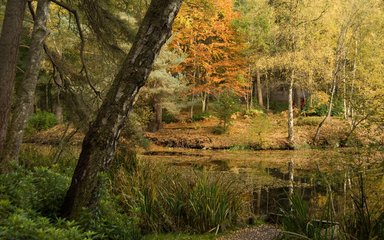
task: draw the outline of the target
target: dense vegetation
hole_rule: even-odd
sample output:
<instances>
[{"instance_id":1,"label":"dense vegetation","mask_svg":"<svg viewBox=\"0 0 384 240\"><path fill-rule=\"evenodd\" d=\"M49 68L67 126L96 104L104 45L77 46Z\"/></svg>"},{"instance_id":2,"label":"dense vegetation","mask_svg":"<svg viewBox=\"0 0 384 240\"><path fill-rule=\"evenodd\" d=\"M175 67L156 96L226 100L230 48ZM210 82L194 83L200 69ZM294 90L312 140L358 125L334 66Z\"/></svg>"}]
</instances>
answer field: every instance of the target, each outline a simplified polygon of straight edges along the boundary
<instances>
[{"instance_id":1,"label":"dense vegetation","mask_svg":"<svg viewBox=\"0 0 384 240\"><path fill-rule=\"evenodd\" d=\"M263 177L263 170L247 176L247 166L233 166L221 159L210 159L204 164L189 162L188 157L205 155L175 150L171 147L241 151L276 149L294 150L312 148L347 148L344 160L335 159L326 170L314 162L310 171L315 174L310 185L319 190L324 198L310 201L291 188L288 198L289 208L281 207L283 238L340 239L384 239L384 210L379 200L383 197L384 91L384 2L380 0L153 0L36 0L1 0L0 5L1 34L0 42L0 239L125 239L158 238L152 233L168 233L171 239L173 233L202 234L209 239L220 233L253 223L260 217L255 210L255 192L264 186L254 175ZM184 156L186 163L176 161L163 165L144 156L157 153L149 150L148 146ZM319 204L326 210L319 212L315 204ZM293 177L284 184L294 184ZM50 146L39 146L39 142Z\"/></svg>"}]
</instances>

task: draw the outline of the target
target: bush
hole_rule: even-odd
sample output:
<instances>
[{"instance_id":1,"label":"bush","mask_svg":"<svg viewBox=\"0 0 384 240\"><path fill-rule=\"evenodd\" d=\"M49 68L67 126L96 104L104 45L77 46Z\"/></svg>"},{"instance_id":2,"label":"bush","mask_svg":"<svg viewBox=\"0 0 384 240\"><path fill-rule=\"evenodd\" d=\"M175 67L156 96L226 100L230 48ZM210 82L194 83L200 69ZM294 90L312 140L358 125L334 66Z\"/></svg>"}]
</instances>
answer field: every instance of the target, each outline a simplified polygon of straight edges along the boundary
<instances>
[{"instance_id":1,"label":"bush","mask_svg":"<svg viewBox=\"0 0 384 240\"><path fill-rule=\"evenodd\" d=\"M1 182L0 194L1 198L10 201L12 205L18 208L32 209L46 216L54 217L56 215L63 200L67 189L69 187L70 181L69 177L64 176L54 172L46 168L36 168L32 171L29 171L21 169L15 171L9 174L4 175L0 175L0 184Z\"/></svg>"},{"instance_id":2,"label":"bush","mask_svg":"<svg viewBox=\"0 0 384 240\"><path fill-rule=\"evenodd\" d=\"M213 106L215 116L221 121L221 124L225 131L227 130L231 122L231 119L232 115L240 110L240 102L236 95L232 92L228 91L222 93L217 96L215 104Z\"/></svg>"},{"instance_id":3,"label":"bush","mask_svg":"<svg viewBox=\"0 0 384 240\"><path fill-rule=\"evenodd\" d=\"M203 112L201 113L197 113L192 116L192 121L202 121L210 118L211 116L212 115L208 112Z\"/></svg>"},{"instance_id":4,"label":"bush","mask_svg":"<svg viewBox=\"0 0 384 240\"><path fill-rule=\"evenodd\" d=\"M32 170L18 169L10 174L0 175L0 239L114 239L139 239L141 235L137 227L135 219L125 214L117 197L111 193L111 186L106 184L111 181L104 176L102 182L99 205L95 208L84 211L79 222L75 222L57 219L58 212L70 183L70 178L46 168L40 167Z\"/></svg>"},{"instance_id":5,"label":"bush","mask_svg":"<svg viewBox=\"0 0 384 240\"><path fill-rule=\"evenodd\" d=\"M225 133L226 131L226 129L222 126L216 126L212 129L212 133L217 135L221 135Z\"/></svg>"},{"instance_id":6,"label":"bush","mask_svg":"<svg viewBox=\"0 0 384 240\"><path fill-rule=\"evenodd\" d=\"M288 103L283 101L278 101L272 100L270 103L270 108L273 112L274 113L279 113L287 110L288 108Z\"/></svg>"},{"instance_id":7,"label":"bush","mask_svg":"<svg viewBox=\"0 0 384 240\"><path fill-rule=\"evenodd\" d=\"M27 131L29 132L45 130L50 128L58 124L58 121L56 117L53 113L43 111L39 111L32 115L32 117L28 120L27 127Z\"/></svg>"},{"instance_id":8,"label":"bush","mask_svg":"<svg viewBox=\"0 0 384 240\"><path fill-rule=\"evenodd\" d=\"M85 239L90 239L94 234L91 232L86 232L82 230L73 222L56 219L56 216L70 182L69 178L54 172L46 168L35 168L32 172L24 169L18 169L11 173L0 175L0 239L62 239L66 240Z\"/></svg>"},{"instance_id":9,"label":"bush","mask_svg":"<svg viewBox=\"0 0 384 240\"><path fill-rule=\"evenodd\" d=\"M51 223L50 218L42 217L32 211L28 211L21 209L17 209L11 213L5 218L0 219L0 239L24 239L49 240L53 239L68 240L80 240L91 239L94 234L93 232L85 232L80 229L73 221L69 221L59 220L55 223Z\"/></svg>"},{"instance_id":10,"label":"bush","mask_svg":"<svg viewBox=\"0 0 384 240\"><path fill-rule=\"evenodd\" d=\"M322 121L322 118L318 117L299 117L297 120L296 125L299 126L318 126L321 121Z\"/></svg>"},{"instance_id":11,"label":"bush","mask_svg":"<svg viewBox=\"0 0 384 240\"><path fill-rule=\"evenodd\" d=\"M170 123L174 123L178 122L178 120L175 115L172 114L167 111L165 111L162 116L162 120L163 122L168 124Z\"/></svg>"}]
</instances>

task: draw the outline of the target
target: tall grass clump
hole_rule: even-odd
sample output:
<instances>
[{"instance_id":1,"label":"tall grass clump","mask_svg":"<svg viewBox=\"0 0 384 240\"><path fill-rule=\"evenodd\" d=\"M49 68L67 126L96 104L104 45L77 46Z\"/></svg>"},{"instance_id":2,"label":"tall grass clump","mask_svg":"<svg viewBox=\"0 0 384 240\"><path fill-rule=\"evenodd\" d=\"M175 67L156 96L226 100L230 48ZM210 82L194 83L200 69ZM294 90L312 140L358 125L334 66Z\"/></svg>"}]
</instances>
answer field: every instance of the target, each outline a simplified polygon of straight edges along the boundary
<instances>
[{"instance_id":1,"label":"tall grass clump","mask_svg":"<svg viewBox=\"0 0 384 240\"><path fill-rule=\"evenodd\" d=\"M384 207L382 200L384 196L383 193L384 187L382 182L384 178L382 173L383 169L381 169L381 175L374 174L370 176L362 171L357 172L355 178L352 180L355 185L350 194L351 201L352 203L346 212L348 213L342 218L342 232L345 239L384 239ZM372 181L372 177L375 178L376 181ZM381 185L379 184L381 179Z\"/></svg>"},{"instance_id":2,"label":"tall grass clump","mask_svg":"<svg viewBox=\"0 0 384 240\"><path fill-rule=\"evenodd\" d=\"M128 211L139 219L139 225L144 233L155 232L195 232L202 233L210 231L217 231L222 228L227 228L235 225L242 213L241 194L240 188L234 185L232 181L219 176L209 175L205 172L181 171L173 171L172 169L150 164L145 162L141 162L131 176L127 176L126 172L120 170L116 185L121 193L125 207Z\"/></svg>"},{"instance_id":3,"label":"tall grass clump","mask_svg":"<svg viewBox=\"0 0 384 240\"><path fill-rule=\"evenodd\" d=\"M323 214L326 214L319 219L310 211L310 206L299 194L295 193L289 198L291 205L291 209L287 210L282 210L283 217L282 222L283 230L283 239L311 239L316 240L337 239L337 233L333 230L336 228L326 222L332 223L333 218L329 208L325 209Z\"/></svg>"}]
</instances>

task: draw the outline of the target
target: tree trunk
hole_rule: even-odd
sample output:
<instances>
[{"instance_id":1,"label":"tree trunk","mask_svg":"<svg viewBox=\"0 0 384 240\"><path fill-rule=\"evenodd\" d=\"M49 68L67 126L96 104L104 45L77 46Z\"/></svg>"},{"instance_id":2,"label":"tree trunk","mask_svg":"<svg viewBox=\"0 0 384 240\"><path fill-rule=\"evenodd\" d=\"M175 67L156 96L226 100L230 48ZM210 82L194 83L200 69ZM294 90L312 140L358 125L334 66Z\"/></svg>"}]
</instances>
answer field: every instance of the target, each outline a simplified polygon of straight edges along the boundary
<instances>
[{"instance_id":1,"label":"tree trunk","mask_svg":"<svg viewBox=\"0 0 384 240\"><path fill-rule=\"evenodd\" d=\"M26 0L8 0L6 6L5 14L0 39L0 110L0 156L4 150L7 131L7 125L11 104L11 98L13 93L17 62L19 49L19 45L24 15L26 4Z\"/></svg>"},{"instance_id":2,"label":"tree trunk","mask_svg":"<svg viewBox=\"0 0 384 240\"><path fill-rule=\"evenodd\" d=\"M346 56L344 56L343 65L343 74L342 78L343 86L343 111L344 119L347 120L348 118L347 98L347 91L346 74Z\"/></svg>"},{"instance_id":3,"label":"tree trunk","mask_svg":"<svg viewBox=\"0 0 384 240\"><path fill-rule=\"evenodd\" d=\"M294 70L291 70L291 74L289 87L288 104L288 143L290 147L293 147L294 143L294 124L293 119L294 121L293 106L293 95L294 77Z\"/></svg>"},{"instance_id":4,"label":"tree trunk","mask_svg":"<svg viewBox=\"0 0 384 240\"><path fill-rule=\"evenodd\" d=\"M249 86L249 96L250 100L248 101L250 101L249 105L249 109L253 109L254 107L253 103L254 99L253 92L253 84L250 85L252 86ZM252 70L251 66L249 66L249 70L250 82L252 83Z\"/></svg>"},{"instance_id":5,"label":"tree trunk","mask_svg":"<svg viewBox=\"0 0 384 240\"><path fill-rule=\"evenodd\" d=\"M299 111L303 110L301 108L301 90L296 84L295 91L296 103L296 107Z\"/></svg>"},{"instance_id":6,"label":"tree trunk","mask_svg":"<svg viewBox=\"0 0 384 240\"><path fill-rule=\"evenodd\" d=\"M345 50L346 52L345 45L345 40L347 32L347 31L349 27L350 26L346 25L344 27L343 25L339 34L338 43L337 41L336 56L335 67L333 71L332 80L331 94L328 105L328 110L327 114L319 124L316 131L313 141L314 144L317 144L320 134L321 129L323 125L326 121L331 115L332 111L334 96L336 91L337 81L338 76L341 68L341 64L342 58L344 55Z\"/></svg>"},{"instance_id":7,"label":"tree trunk","mask_svg":"<svg viewBox=\"0 0 384 240\"><path fill-rule=\"evenodd\" d=\"M49 0L39 0L38 2L36 15L29 52L28 62L26 71L15 101L15 108L13 112L7 135L6 148L4 152L4 160L8 163L12 161L18 161L19 154L25 127L28 119L33 109L35 91L38 80L43 52L43 44L48 32L46 26L49 13Z\"/></svg>"},{"instance_id":8,"label":"tree trunk","mask_svg":"<svg viewBox=\"0 0 384 240\"><path fill-rule=\"evenodd\" d=\"M194 95L193 93L191 99L190 114L190 118L192 121L194 114Z\"/></svg>"},{"instance_id":9,"label":"tree trunk","mask_svg":"<svg viewBox=\"0 0 384 240\"><path fill-rule=\"evenodd\" d=\"M148 10L129 53L121 67L101 107L98 112L95 120L91 125L87 133L83 142L81 154L72 179L71 185L65 197L61 210L62 216L72 219L78 218L81 211L84 208L95 206L98 202L99 184L99 174L108 169L113 159L118 139L125 124L130 111L132 108L140 88L144 85L152 68L155 58L163 45L170 36L173 22L181 5L182 0L153 0L150 5Z\"/></svg>"},{"instance_id":10,"label":"tree trunk","mask_svg":"<svg viewBox=\"0 0 384 240\"><path fill-rule=\"evenodd\" d=\"M64 122L63 109L60 97L60 89L58 89L57 95L57 99L55 107L55 114L59 124L62 124Z\"/></svg>"},{"instance_id":11,"label":"tree trunk","mask_svg":"<svg viewBox=\"0 0 384 240\"><path fill-rule=\"evenodd\" d=\"M266 105L267 103L266 109L267 107L267 112L269 112L270 108L270 81L269 76L267 71L266 76L266 103L267 101Z\"/></svg>"},{"instance_id":12,"label":"tree trunk","mask_svg":"<svg viewBox=\"0 0 384 240\"><path fill-rule=\"evenodd\" d=\"M319 124L317 128L316 133L314 137L313 142L316 144L318 141L320 133L320 131L323 125L326 121L331 115L332 111L334 97L336 89L337 80L337 76L335 74L332 84L332 86L330 99L328 105L328 110L327 114Z\"/></svg>"},{"instance_id":13,"label":"tree trunk","mask_svg":"<svg viewBox=\"0 0 384 240\"><path fill-rule=\"evenodd\" d=\"M205 92L203 92L202 95L202 111L203 113L207 111L207 100L208 96L206 95L209 95Z\"/></svg>"},{"instance_id":14,"label":"tree trunk","mask_svg":"<svg viewBox=\"0 0 384 240\"><path fill-rule=\"evenodd\" d=\"M160 102L158 98L159 97L155 97L153 101L153 108L155 115L153 120L152 118L150 129L152 132L156 132L161 129L162 125L162 107Z\"/></svg>"},{"instance_id":15,"label":"tree trunk","mask_svg":"<svg viewBox=\"0 0 384 240\"><path fill-rule=\"evenodd\" d=\"M259 106L262 108L264 108L263 97L262 91L261 78L259 69L257 69L257 80L256 78L257 82L257 94Z\"/></svg>"}]
</instances>

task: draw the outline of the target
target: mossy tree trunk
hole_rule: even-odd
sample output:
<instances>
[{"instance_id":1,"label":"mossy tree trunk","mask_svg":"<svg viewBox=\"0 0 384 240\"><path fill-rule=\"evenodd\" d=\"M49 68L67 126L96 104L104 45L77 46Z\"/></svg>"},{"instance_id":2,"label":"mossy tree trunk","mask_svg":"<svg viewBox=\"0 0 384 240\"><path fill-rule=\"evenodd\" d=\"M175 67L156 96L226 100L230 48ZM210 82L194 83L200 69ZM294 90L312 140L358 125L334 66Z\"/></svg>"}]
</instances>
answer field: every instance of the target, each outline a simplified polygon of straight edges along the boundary
<instances>
[{"instance_id":1,"label":"mossy tree trunk","mask_svg":"<svg viewBox=\"0 0 384 240\"><path fill-rule=\"evenodd\" d=\"M23 22L25 9L27 1L23 0L8 0L6 6L5 14L0 37L0 156L3 152L6 138L8 121L11 103L12 92L13 93L17 62L19 49L19 45Z\"/></svg>"},{"instance_id":2,"label":"mossy tree trunk","mask_svg":"<svg viewBox=\"0 0 384 240\"><path fill-rule=\"evenodd\" d=\"M62 216L72 219L76 219L83 208L92 207L98 202L98 196L99 176L101 172L107 170L114 157L117 142L140 88L144 85L152 68L155 58L158 54L162 46L171 35L171 30L173 22L181 5L182 0L153 0L142 23L135 40L112 85L101 107L98 112L95 120L91 125L87 133L83 142L81 154L72 179L71 185L66 195L61 210Z\"/></svg>"},{"instance_id":3,"label":"mossy tree trunk","mask_svg":"<svg viewBox=\"0 0 384 240\"><path fill-rule=\"evenodd\" d=\"M21 145L24 131L28 118L31 114L34 102L36 85L37 85L43 53L43 44L48 32L46 26L49 13L49 8L50 0L39 0L38 3L30 47L27 67L24 78L16 95L15 106L8 129L6 148L4 152L4 161L9 162L18 160Z\"/></svg>"}]
</instances>

